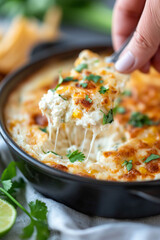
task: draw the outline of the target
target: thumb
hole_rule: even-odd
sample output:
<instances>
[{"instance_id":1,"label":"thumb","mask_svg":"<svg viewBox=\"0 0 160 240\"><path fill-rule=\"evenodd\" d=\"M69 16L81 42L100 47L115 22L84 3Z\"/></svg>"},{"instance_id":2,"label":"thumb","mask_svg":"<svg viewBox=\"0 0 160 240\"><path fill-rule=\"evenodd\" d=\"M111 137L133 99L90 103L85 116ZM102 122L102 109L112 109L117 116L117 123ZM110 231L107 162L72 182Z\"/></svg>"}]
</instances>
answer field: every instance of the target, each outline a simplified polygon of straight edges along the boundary
<instances>
[{"instance_id":1,"label":"thumb","mask_svg":"<svg viewBox=\"0 0 160 240\"><path fill-rule=\"evenodd\" d=\"M118 61L116 62L115 66L118 71L128 73L136 69L139 69L147 63L153 56L156 52L158 48L160 41L160 8L160 0L147 0L142 14L140 19L136 30L130 42L122 54L122 55Z\"/></svg>"}]
</instances>

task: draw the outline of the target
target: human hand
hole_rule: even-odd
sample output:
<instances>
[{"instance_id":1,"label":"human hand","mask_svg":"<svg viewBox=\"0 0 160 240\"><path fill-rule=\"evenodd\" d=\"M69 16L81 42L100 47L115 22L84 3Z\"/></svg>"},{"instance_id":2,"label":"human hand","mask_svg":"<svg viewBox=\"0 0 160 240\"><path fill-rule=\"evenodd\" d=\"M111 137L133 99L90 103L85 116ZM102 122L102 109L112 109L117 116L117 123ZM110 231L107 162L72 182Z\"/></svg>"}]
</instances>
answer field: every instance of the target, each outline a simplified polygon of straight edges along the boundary
<instances>
[{"instance_id":1,"label":"human hand","mask_svg":"<svg viewBox=\"0 0 160 240\"><path fill-rule=\"evenodd\" d=\"M115 66L118 71L126 73L129 73L136 69L139 69L143 72L148 72L151 64L160 72L160 9L160 0L134 0L130 1L126 0L117 0L114 8L113 19L113 26L112 31L113 43L115 50L118 50L122 44L133 31L135 30L134 34L131 40L116 63Z\"/></svg>"}]
</instances>

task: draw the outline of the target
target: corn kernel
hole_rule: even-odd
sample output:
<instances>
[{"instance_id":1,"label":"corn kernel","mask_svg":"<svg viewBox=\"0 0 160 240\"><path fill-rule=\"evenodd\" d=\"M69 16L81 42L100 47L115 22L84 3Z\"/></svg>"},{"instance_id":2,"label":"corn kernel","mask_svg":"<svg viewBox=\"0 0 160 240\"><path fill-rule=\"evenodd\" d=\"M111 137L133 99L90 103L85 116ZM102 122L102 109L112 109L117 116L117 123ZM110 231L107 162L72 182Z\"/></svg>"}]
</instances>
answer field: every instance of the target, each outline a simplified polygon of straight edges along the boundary
<instances>
[{"instance_id":1,"label":"corn kernel","mask_svg":"<svg viewBox=\"0 0 160 240\"><path fill-rule=\"evenodd\" d=\"M146 174L147 173L147 169L143 167L140 167L139 170L142 174Z\"/></svg>"},{"instance_id":2,"label":"corn kernel","mask_svg":"<svg viewBox=\"0 0 160 240\"><path fill-rule=\"evenodd\" d=\"M79 118L80 120L83 114L81 110L79 109L75 109L77 110L74 110L72 116L75 118Z\"/></svg>"}]
</instances>

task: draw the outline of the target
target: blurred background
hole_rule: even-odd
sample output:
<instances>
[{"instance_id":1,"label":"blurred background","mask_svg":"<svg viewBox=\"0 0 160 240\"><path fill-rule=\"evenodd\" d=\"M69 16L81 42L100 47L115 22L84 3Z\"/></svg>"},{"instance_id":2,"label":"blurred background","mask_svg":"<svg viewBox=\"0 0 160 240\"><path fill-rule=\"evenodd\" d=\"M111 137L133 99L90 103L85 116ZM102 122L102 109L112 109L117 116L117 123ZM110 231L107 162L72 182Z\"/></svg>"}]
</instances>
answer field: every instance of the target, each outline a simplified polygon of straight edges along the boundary
<instances>
[{"instance_id":1,"label":"blurred background","mask_svg":"<svg viewBox=\"0 0 160 240\"><path fill-rule=\"evenodd\" d=\"M79 46L107 45L111 45L111 26L112 10L115 0L0 0L0 77L1 79L7 74L29 61L30 56L34 57L44 53L48 48L52 51L59 49L64 49Z\"/></svg>"}]
</instances>

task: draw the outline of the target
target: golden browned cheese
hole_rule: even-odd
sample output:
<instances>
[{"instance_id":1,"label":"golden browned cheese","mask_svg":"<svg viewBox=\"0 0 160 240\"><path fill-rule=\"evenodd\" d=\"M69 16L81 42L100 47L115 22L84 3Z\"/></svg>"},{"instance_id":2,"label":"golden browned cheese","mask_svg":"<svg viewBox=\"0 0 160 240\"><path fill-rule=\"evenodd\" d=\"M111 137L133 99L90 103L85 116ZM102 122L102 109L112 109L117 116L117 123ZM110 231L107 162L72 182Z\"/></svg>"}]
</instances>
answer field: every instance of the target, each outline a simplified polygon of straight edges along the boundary
<instances>
[{"instance_id":1,"label":"golden browned cheese","mask_svg":"<svg viewBox=\"0 0 160 240\"><path fill-rule=\"evenodd\" d=\"M67 150L76 147L80 150L84 135L84 131L81 126L67 130L65 124L61 124L58 138L57 149L56 153L63 157L58 157L51 152L54 148L54 142L49 141L48 132L48 123L46 118L42 115L38 105L41 98L49 89L54 88L57 84L57 69L63 68L64 72L69 71L70 65L65 62L55 66L49 66L33 75L17 88L13 92L9 98L5 110L5 116L7 128L15 142L25 151L33 157L42 162L54 168L82 176L104 180L119 181L142 181L147 180L160 179L160 151L160 74L151 68L150 74L143 74L137 71L132 74L130 81L126 87L127 93L121 94L118 105L123 111L115 113L113 125L112 123L107 132L103 132L97 136L89 161L77 161L73 163L69 161L66 157ZM144 115L140 120L142 127L131 121L131 115L136 112ZM87 154L92 136L88 130L83 153ZM98 88L93 82L90 81L85 91L88 95L93 92ZM87 103L78 95L76 103L82 105L87 111L91 106ZM151 156L158 156L148 162L144 162ZM56 131L53 131L52 139L55 139ZM81 117L81 113L77 112L75 117ZM76 88L81 88L80 84L76 83ZM107 93L104 102L107 105ZM68 139L67 131L71 132ZM64 83L63 86L68 86L68 83ZM132 163L127 168L128 162Z\"/></svg>"}]
</instances>

